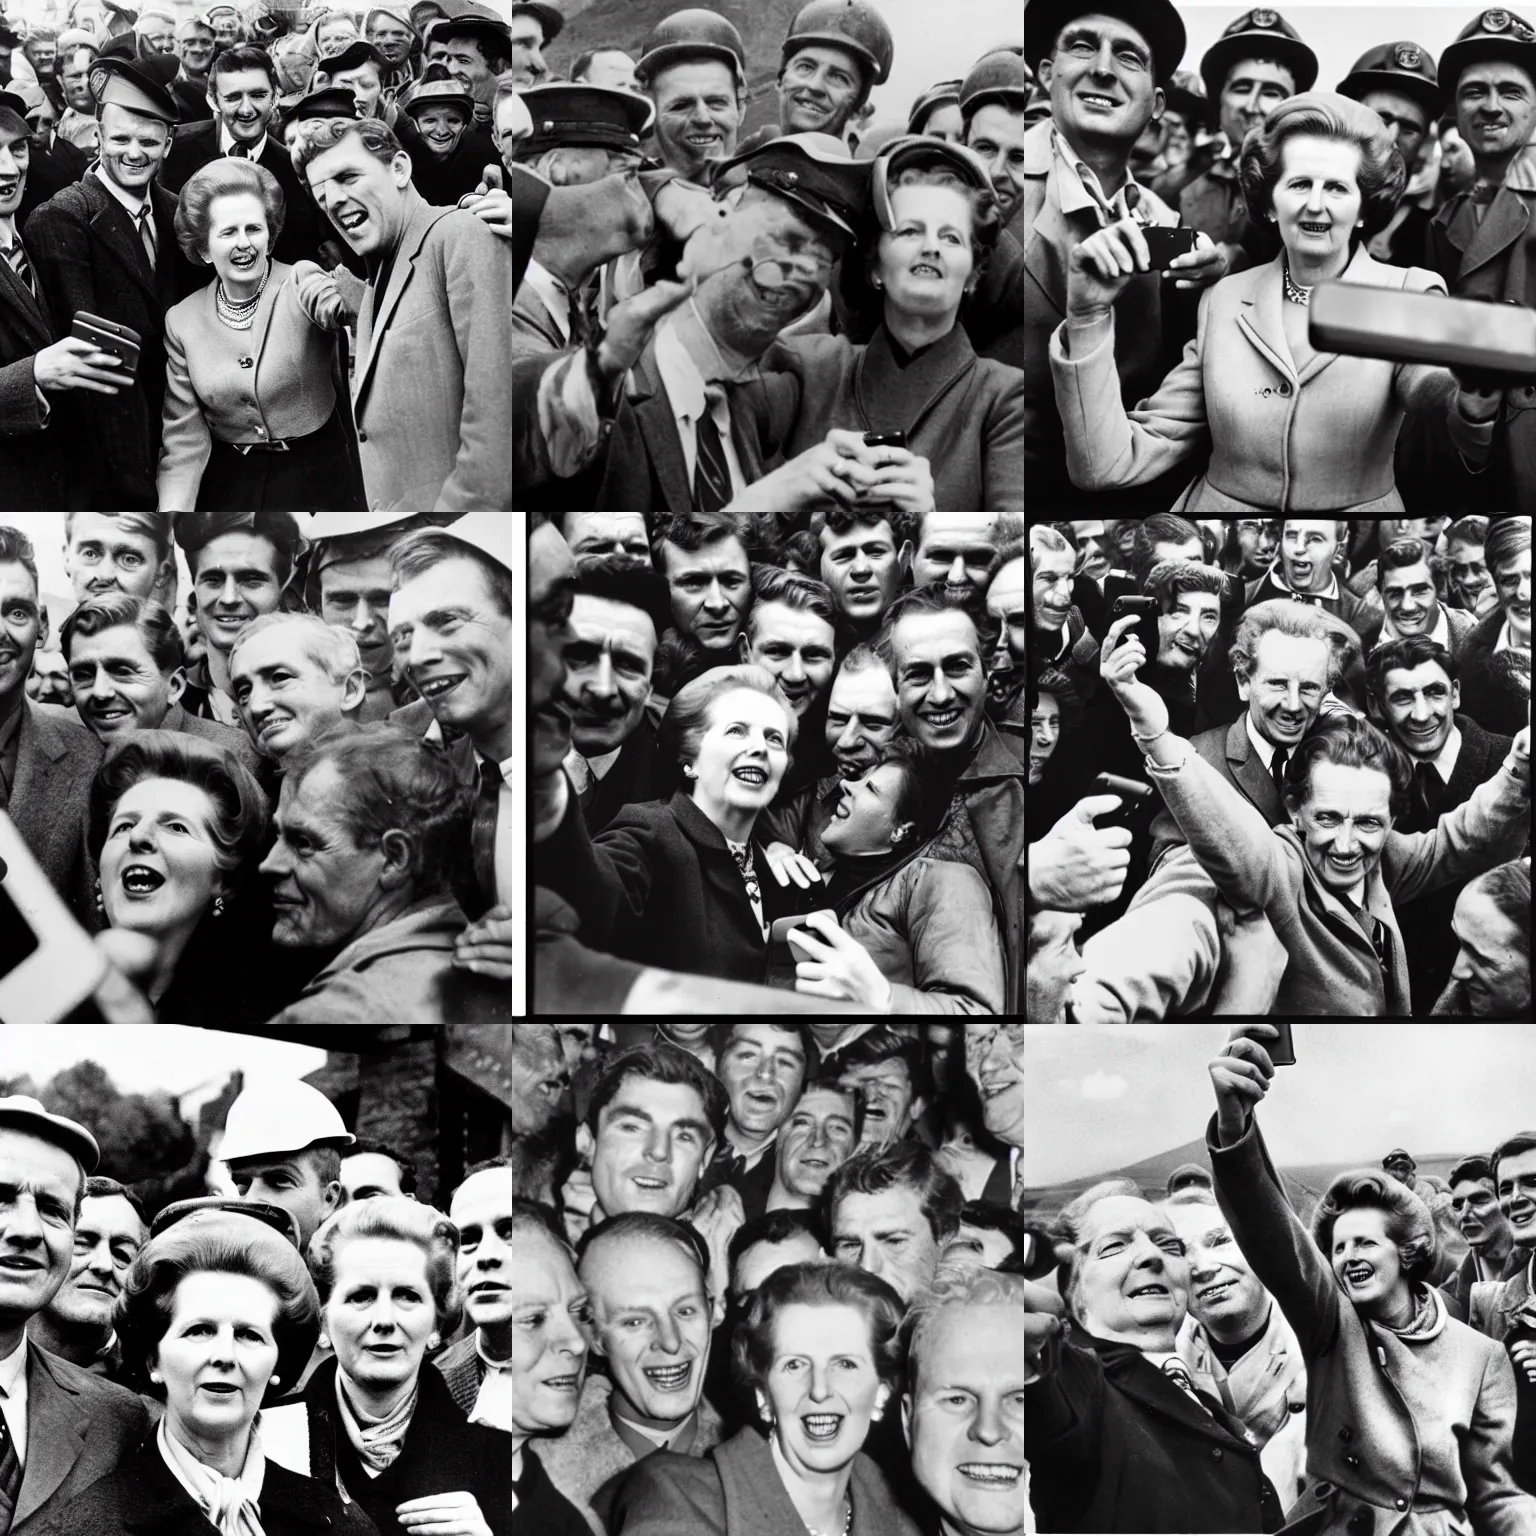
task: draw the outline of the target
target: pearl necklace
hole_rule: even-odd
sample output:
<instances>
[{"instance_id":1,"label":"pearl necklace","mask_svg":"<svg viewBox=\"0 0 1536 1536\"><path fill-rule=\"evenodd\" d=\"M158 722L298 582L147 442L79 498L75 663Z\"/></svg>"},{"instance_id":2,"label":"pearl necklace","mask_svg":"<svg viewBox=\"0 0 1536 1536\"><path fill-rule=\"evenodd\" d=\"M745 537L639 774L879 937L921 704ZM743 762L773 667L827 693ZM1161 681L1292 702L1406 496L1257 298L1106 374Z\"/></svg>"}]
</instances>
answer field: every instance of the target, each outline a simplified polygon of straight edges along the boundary
<instances>
[{"instance_id":1,"label":"pearl necklace","mask_svg":"<svg viewBox=\"0 0 1536 1536\"><path fill-rule=\"evenodd\" d=\"M1298 285L1291 276L1287 260L1283 264L1283 273L1284 295L1287 300L1305 307L1309 305L1312 288Z\"/></svg>"},{"instance_id":2,"label":"pearl necklace","mask_svg":"<svg viewBox=\"0 0 1536 1536\"><path fill-rule=\"evenodd\" d=\"M841 1536L848 1536L851 1529L851 1519L852 1515L851 1498L845 1500L846 1513ZM806 1530L813 1536L836 1536L832 1530L824 1532L806 1523Z\"/></svg>"},{"instance_id":3,"label":"pearl necklace","mask_svg":"<svg viewBox=\"0 0 1536 1536\"><path fill-rule=\"evenodd\" d=\"M252 327L256 310L272 273L272 264L269 260L256 294L247 300L233 301L227 297L221 280L216 280L215 302L218 318L229 327L238 330L248 330Z\"/></svg>"}]
</instances>

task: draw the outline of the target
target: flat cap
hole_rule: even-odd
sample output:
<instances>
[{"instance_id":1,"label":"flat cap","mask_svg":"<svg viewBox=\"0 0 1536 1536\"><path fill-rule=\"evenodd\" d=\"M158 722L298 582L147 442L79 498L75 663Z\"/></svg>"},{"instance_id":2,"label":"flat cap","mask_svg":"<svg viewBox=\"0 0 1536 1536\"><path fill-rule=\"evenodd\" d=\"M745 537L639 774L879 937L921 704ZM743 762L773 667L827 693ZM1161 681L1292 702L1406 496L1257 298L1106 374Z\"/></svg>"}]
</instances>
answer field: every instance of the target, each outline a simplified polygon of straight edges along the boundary
<instances>
[{"instance_id":1,"label":"flat cap","mask_svg":"<svg viewBox=\"0 0 1536 1536\"><path fill-rule=\"evenodd\" d=\"M90 91L101 106L116 105L136 113L175 126L180 120L179 108L173 97L139 62L103 55L93 62L87 75Z\"/></svg>"},{"instance_id":2,"label":"flat cap","mask_svg":"<svg viewBox=\"0 0 1536 1536\"><path fill-rule=\"evenodd\" d=\"M358 117L356 98L349 88L331 86L305 95L283 113L284 124L298 121L317 120L340 117L354 119Z\"/></svg>"},{"instance_id":3,"label":"flat cap","mask_svg":"<svg viewBox=\"0 0 1536 1536\"><path fill-rule=\"evenodd\" d=\"M341 72L353 70L371 62L382 72L387 68L387 63L382 54L374 44L360 38L349 43L342 49L322 55L316 61L315 68L317 72L325 72L330 78Z\"/></svg>"}]
</instances>

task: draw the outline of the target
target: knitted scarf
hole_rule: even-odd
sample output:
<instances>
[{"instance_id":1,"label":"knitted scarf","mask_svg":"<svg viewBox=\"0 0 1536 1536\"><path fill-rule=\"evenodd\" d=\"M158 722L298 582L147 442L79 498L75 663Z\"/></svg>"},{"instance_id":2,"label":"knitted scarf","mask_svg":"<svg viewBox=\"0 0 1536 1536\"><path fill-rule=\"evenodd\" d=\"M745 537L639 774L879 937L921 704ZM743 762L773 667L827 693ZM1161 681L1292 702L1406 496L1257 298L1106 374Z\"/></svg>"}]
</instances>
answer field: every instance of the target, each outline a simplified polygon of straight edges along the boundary
<instances>
[{"instance_id":1,"label":"knitted scarf","mask_svg":"<svg viewBox=\"0 0 1536 1536\"><path fill-rule=\"evenodd\" d=\"M335 1389L342 1426L370 1476L378 1476L399 1456L418 1399L419 1379L413 1384L410 1392L388 1415L376 1418L354 1404L345 1390L343 1372L338 1368L335 1380Z\"/></svg>"}]
</instances>

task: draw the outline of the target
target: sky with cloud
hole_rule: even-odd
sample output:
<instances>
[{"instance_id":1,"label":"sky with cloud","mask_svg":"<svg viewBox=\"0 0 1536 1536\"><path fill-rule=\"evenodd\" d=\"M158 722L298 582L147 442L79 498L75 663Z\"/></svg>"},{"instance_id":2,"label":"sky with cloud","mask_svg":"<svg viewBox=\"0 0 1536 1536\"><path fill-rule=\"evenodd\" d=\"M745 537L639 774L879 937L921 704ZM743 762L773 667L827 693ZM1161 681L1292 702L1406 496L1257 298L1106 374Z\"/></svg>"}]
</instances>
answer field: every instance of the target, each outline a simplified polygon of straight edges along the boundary
<instances>
[{"instance_id":1,"label":"sky with cloud","mask_svg":"<svg viewBox=\"0 0 1536 1536\"><path fill-rule=\"evenodd\" d=\"M1378 1161L1394 1145L1428 1154L1486 1150L1515 1131L1536 1128L1536 1024L1295 1024L1296 1066L1279 1069L1259 1113L1267 1141L1281 1163ZM1123 1166L1201 1136L1215 1105L1207 1065L1226 1041L1227 1025L1026 1026L1026 1184L1035 1187Z\"/></svg>"}]
</instances>

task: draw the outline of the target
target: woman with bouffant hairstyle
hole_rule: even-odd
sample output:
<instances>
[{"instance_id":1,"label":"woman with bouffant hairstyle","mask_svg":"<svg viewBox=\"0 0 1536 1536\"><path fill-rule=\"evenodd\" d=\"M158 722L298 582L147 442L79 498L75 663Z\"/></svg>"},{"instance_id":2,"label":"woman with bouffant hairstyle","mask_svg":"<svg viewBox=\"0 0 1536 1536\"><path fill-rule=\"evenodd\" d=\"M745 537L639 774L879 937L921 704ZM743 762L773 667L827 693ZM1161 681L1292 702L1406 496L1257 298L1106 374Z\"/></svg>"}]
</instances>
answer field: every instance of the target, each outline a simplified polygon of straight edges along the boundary
<instances>
[{"instance_id":1,"label":"woman with bouffant hairstyle","mask_svg":"<svg viewBox=\"0 0 1536 1536\"><path fill-rule=\"evenodd\" d=\"M369 1536L373 1529L356 1507L340 1498L334 1483L310 1478L268 1459L257 1420L262 1405L298 1382L319 1333L319 1300L303 1261L291 1242L253 1217L221 1210L191 1212L155 1236L137 1253L116 1305L114 1321L126 1364L147 1375L147 1391L166 1405L157 1427L111 1472L45 1522L37 1536L141 1536L145 1532L216 1530L223 1536L312 1536L319 1527L339 1536Z\"/></svg>"}]
</instances>

